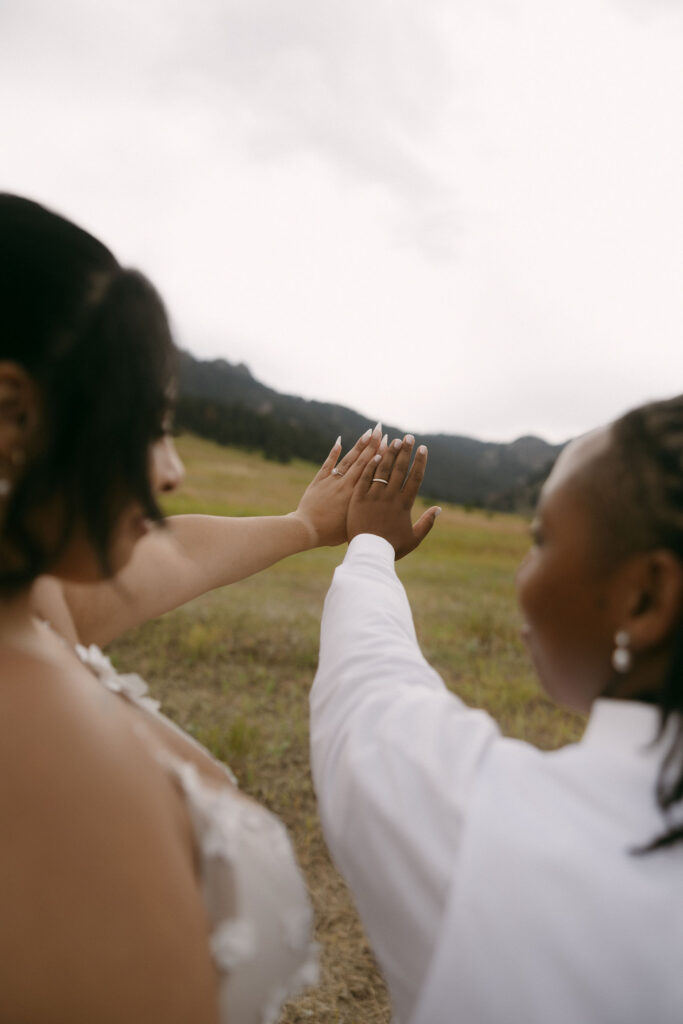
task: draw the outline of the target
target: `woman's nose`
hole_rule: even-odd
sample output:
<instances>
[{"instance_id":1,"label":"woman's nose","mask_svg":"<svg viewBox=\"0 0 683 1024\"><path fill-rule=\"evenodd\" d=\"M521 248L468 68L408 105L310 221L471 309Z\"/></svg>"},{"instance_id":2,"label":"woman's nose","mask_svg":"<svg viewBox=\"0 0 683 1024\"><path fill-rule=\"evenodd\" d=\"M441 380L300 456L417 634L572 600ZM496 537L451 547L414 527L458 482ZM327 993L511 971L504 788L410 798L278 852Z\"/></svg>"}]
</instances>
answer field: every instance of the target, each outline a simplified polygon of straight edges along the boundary
<instances>
[{"instance_id":1,"label":"woman's nose","mask_svg":"<svg viewBox=\"0 0 683 1024\"><path fill-rule=\"evenodd\" d=\"M172 438L165 436L155 445L153 460L153 481L156 492L169 492L178 488L184 479L185 473L182 462L176 450Z\"/></svg>"}]
</instances>

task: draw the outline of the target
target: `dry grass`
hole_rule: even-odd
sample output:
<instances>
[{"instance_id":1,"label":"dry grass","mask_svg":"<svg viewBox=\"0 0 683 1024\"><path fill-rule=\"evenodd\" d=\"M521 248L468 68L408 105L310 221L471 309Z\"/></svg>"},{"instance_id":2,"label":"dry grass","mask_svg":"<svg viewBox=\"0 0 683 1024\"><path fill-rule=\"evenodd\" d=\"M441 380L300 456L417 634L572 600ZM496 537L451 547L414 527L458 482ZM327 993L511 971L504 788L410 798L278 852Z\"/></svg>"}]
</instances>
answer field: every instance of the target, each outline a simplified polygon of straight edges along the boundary
<instances>
[{"instance_id":1,"label":"dry grass","mask_svg":"<svg viewBox=\"0 0 683 1024\"><path fill-rule=\"evenodd\" d=\"M344 884L332 865L320 832L308 763L307 699L317 660L318 630L323 600L334 569L343 556L343 549L326 549L288 559L262 575L210 594L120 639L110 650L115 662L142 673L168 713L234 769L244 789L280 816L289 828L314 901L318 938L322 946L322 985L287 1006L282 1018L283 1024L385 1024L390 1018L386 992ZM513 516L472 514L446 506L433 533L421 549L398 568L415 610L417 628L425 654L463 698L493 712L505 732L549 749L576 738L582 726L577 718L556 710L538 689L520 641L513 592L514 570L526 546L526 523ZM169 512L199 511L233 515L290 512L312 474L312 467L299 462L285 467L185 436L177 444L189 472L182 494L168 500Z\"/></svg>"}]
</instances>

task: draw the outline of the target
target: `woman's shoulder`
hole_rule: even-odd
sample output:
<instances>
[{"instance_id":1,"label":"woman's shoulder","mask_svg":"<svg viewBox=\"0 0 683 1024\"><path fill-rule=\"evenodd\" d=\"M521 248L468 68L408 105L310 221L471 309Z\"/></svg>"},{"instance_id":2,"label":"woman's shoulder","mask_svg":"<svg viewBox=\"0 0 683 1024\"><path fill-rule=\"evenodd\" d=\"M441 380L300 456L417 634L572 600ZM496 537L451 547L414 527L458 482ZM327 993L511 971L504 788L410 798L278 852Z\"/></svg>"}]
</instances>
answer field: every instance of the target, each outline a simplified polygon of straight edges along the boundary
<instances>
[{"instance_id":1,"label":"woman's shoulder","mask_svg":"<svg viewBox=\"0 0 683 1024\"><path fill-rule=\"evenodd\" d=\"M77 704L72 699L73 678L69 668L37 647L6 642L0 639L0 733L4 741L0 746L0 756L4 753L5 745L14 737L16 742L30 741L34 731L42 731L54 715L54 725L66 724L72 716ZM26 728L32 722L34 729Z\"/></svg>"},{"instance_id":2,"label":"woman's shoulder","mask_svg":"<svg viewBox=\"0 0 683 1024\"><path fill-rule=\"evenodd\" d=\"M33 770L51 767L51 774L58 773L62 764L67 765L77 756L90 756L94 764L104 764L107 754L115 753L115 748L102 746L98 741L111 725L97 710L96 704L84 697L81 677L84 671L75 659L52 658L41 651L0 643L0 764L15 761L15 769L12 774L16 786L25 774L21 767Z\"/></svg>"},{"instance_id":3,"label":"woman's shoulder","mask_svg":"<svg viewBox=\"0 0 683 1024\"><path fill-rule=\"evenodd\" d=\"M156 771L117 712L116 701L100 702L97 688L80 687L78 664L54 664L27 652L0 648L0 901L3 907L3 927L0 931L0 984L3 1000L37 1021L49 1018L49 1008L39 1000L59 996L73 1003L72 1021L123 1019L212 1020L215 986L211 971L205 915L198 892L190 850L176 802L163 799L165 773ZM139 963L145 963L146 981L140 980ZM103 1008L102 993L106 992L112 1008ZM32 952L40 945L40 963Z\"/></svg>"},{"instance_id":4,"label":"woman's shoulder","mask_svg":"<svg viewBox=\"0 0 683 1024\"><path fill-rule=\"evenodd\" d=\"M50 659L37 652L0 645L0 816L22 823L14 832L14 844L48 842L50 831L82 834L102 817L112 821L118 812L132 828L137 807L159 803L156 788L164 773L157 772L131 730L122 719L117 707L98 686L92 686L87 670L74 659ZM31 806L30 816L21 812Z\"/></svg>"}]
</instances>

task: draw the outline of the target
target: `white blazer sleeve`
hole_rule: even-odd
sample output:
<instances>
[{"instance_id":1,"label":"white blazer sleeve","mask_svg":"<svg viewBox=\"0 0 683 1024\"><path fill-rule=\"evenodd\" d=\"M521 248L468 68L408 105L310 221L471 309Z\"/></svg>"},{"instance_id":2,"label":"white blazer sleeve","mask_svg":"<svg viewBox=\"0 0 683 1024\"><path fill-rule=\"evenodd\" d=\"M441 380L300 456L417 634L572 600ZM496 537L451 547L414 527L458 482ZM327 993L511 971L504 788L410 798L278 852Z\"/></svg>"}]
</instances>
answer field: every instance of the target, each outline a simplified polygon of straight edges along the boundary
<instances>
[{"instance_id":1,"label":"white blazer sleeve","mask_svg":"<svg viewBox=\"0 0 683 1024\"><path fill-rule=\"evenodd\" d=\"M325 836L333 856L352 891L369 938L388 982L397 1021L407 1021L431 958L448 890L454 874L465 812L481 760L499 729L486 713L470 709L446 689L439 675L427 664L419 649L407 597L394 569L394 548L380 537L366 534L354 538L328 592L322 622L320 660L311 695L312 769Z\"/></svg>"}]
</instances>

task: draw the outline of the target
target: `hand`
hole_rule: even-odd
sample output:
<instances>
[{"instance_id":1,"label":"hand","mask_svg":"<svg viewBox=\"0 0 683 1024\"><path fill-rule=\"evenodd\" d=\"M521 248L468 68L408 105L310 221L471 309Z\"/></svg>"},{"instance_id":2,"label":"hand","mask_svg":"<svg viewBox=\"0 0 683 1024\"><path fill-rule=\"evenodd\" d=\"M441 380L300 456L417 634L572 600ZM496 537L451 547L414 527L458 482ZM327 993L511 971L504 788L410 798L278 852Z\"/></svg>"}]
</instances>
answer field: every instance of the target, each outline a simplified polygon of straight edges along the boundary
<instances>
[{"instance_id":1,"label":"hand","mask_svg":"<svg viewBox=\"0 0 683 1024\"><path fill-rule=\"evenodd\" d=\"M347 522L348 540L361 533L371 533L384 537L394 547L397 560L418 546L431 529L441 509L435 505L424 512L413 526L411 516L411 511L424 475L427 458L426 446L419 446L412 466L409 470L414 438L407 434L403 440L397 439L387 448L367 461L353 493L349 506Z\"/></svg>"},{"instance_id":2,"label":"hand","mask_svg":"<svg viewBox=\"0 0 683 1024\"><path fill-rule=\"evenodd\" d=\"M386 438L382 438L379 422L373 431L367 430L337 465L342 449L340 439L335 443L323 465L303 495L297 509L291 516L302 521L308 530L311 547L340 544L347 540L346 526L348 505L355 486L361 474L371 458L378 452L386 449Z\"/></svg>"}]
</instances>

